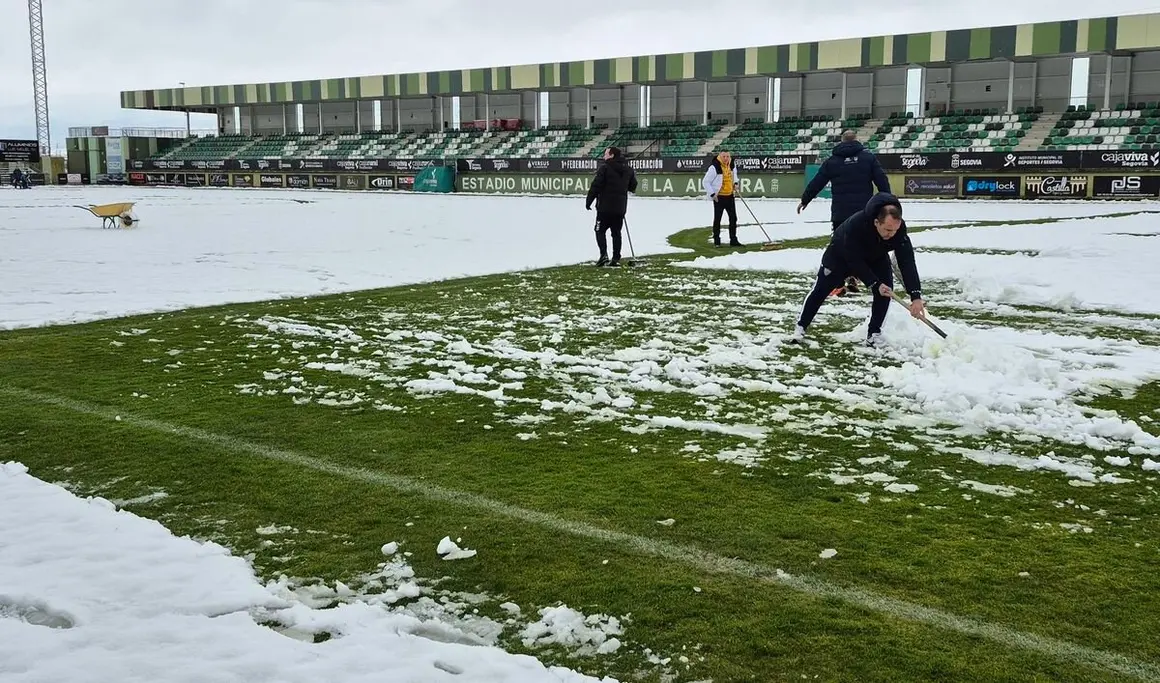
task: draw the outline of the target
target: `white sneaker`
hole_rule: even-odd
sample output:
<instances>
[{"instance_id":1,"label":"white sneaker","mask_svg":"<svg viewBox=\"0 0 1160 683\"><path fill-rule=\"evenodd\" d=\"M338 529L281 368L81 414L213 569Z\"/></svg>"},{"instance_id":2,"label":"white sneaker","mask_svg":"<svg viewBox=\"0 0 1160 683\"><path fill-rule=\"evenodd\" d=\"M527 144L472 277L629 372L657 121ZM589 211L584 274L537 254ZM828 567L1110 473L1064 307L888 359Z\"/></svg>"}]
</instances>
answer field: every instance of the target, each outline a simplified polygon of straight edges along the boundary
<instances>
[{"instance_id":1,"label":"white sneaker","mask_svg":"<svg viewBox=\"0 0 1160 683\"><path fill-rule=\"evenodd\" d=\"M796 342L804 341L806 334L805 328L800 325L796 325L793 333L791 336L791 341Z\"/></svg>"},{"instance_id":2,"label":"white sneaker","mask_svg":"<svg viewBox=\"0 0 1160 683\"><path fill-rule=\"evenodd\" d=\"M882 341L882 337L881 333L873 333L868 336L866 341L866 345L872 347L876 347L880 345Z\"/></svg>"}]
</instances>

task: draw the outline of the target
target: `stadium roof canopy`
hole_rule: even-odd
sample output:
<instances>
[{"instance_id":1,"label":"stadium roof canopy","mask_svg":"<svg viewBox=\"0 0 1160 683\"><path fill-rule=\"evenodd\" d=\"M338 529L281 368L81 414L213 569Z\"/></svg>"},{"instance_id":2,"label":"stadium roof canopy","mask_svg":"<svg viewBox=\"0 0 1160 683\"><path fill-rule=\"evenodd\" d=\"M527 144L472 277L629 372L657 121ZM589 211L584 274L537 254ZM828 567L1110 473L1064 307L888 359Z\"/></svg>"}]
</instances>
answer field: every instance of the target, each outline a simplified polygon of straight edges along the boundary
<instances>
[{"instance_id":1,"label":"stadium roof canopy","mask_svg":"<svg viewBox=\"0 0 1160 683\"><path fill-rule=\"evenodd\" d=\"M745 77L782 76L820 71L865 70L894 66L925 66L979 60L1026 59L1093 54L1120 54L1160 48L1160 13L1122 16L798 43L794 44L577 61L299 81L127 91L121 93L122 108L208 112L234 106L331 102L400 97L447 96L641 84L660 85L691 81L732 80Z\"/></svg>"}]
</instances>

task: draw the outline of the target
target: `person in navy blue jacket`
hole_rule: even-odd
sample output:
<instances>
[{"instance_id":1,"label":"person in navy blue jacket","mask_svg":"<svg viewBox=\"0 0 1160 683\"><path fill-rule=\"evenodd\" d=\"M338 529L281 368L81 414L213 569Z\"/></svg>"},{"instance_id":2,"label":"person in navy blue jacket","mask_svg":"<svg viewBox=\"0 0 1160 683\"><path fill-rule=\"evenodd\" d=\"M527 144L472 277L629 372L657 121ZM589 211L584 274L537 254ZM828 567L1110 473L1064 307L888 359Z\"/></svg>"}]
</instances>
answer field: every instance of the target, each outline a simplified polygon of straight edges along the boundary
<instances>
[{"instance_id":1,"label":"person in navy blue jacket","mask_svg":"<svg viewBox=\"0 0 1160 683\"><path fill-rule=\"evenodd\" d=\"M834 232L823 256L814 287L806 298L793 335L794 342L804 339L806 331L833 288L841 285L844 279L852 276L862 280L870 290L873 299L866 343L873 345L879 341L882 326L893 296L893 272L889 255L893 250L911 302L909 308L913 317L921 318L926 315L913 248L908 236L900 202L893 194L879 193L871 198L864 208L846 219Z\"/></svg>"},{"instance_id":2,"label":"person in navy blue jacket","mask_svg":"<svg viewBox=\"0 0 1160 683\"><path fill-rule=\"evenodd\" d=\"M871 198L876 185L878 192L891 193L889 181L877 157L856 139L856 133L850 129L843 133L842 140L833 150L832 154L821 166L804 191L797 212L801 213L829 182L831 189L831 214L832 230L836 230L845 220L863 208ZM833 293L838 295L845 294L845 289L856 290L856 284L851 277L844 288L838 286Z\"/></svg>"}]
</instances>

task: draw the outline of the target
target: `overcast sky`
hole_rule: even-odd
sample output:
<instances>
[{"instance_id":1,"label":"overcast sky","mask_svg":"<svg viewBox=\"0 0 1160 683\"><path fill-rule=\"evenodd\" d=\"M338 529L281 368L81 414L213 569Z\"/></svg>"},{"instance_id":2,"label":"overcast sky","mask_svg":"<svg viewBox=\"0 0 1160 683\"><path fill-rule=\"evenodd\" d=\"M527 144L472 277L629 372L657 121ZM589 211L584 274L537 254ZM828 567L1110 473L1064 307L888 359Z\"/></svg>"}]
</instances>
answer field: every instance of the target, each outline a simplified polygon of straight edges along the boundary
<instances>
[{"instance_id":1,"label":"overcast sky","mask_svg":"<svg viewBox=\"0 0 1160 683\"><path fill-rule=\"evenodd\" d=\"M594 1L488 2L484 0L100 0L43 0L53 148L62 146L69 126L184 126L183 114L120 110L120 90L176 87L181 80L191 86L293 80L491 66L677 52L1160 11L1160 0L948 0L891 0L888 13L881 4L862 0L661 0L621 3ZM35 127L26 0L0 0L0 138L35 139ZM194 128L213 128L213 117L194 117ZM500 10L506 6L531 8L525 15Z\"/></svg>"}]
</instances>

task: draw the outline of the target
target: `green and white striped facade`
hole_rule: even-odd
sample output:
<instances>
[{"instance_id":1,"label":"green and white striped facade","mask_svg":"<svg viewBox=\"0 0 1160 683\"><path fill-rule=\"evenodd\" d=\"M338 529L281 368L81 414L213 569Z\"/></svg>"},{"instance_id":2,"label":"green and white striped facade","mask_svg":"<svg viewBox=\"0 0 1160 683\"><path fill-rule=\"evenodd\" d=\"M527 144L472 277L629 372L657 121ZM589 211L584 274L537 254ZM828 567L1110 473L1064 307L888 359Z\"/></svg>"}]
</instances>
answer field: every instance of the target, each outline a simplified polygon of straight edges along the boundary
<instances>
[{"instance_id":1,"label":"green and white striped facade","mask_svg":"<svg viewBox=\"0 0 1160 683\"><path fill-rule=\"evenodd\" d=\"M902 66L934 66L973 61L1015 60L1020 61L1083 55L1123 55L1160 49L1160 13L928 32L707 51L443 71L363 76L316 80L125 91L121 93L122 107L132 109L177 110L212 112L229 107L263 105L339 102L393 98L456 96L611 87L626 85L669 85L691 82L729 81L757 77L780 77L828 71L863 71Z\"/></svg>"}]
</instances>

